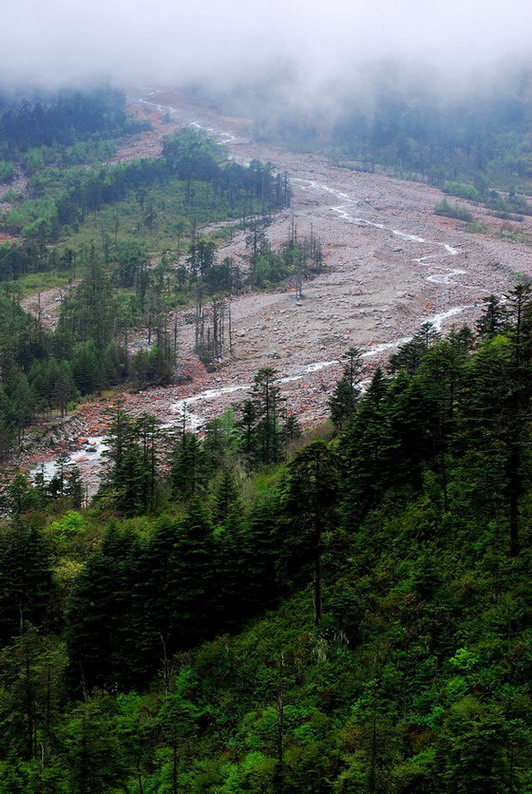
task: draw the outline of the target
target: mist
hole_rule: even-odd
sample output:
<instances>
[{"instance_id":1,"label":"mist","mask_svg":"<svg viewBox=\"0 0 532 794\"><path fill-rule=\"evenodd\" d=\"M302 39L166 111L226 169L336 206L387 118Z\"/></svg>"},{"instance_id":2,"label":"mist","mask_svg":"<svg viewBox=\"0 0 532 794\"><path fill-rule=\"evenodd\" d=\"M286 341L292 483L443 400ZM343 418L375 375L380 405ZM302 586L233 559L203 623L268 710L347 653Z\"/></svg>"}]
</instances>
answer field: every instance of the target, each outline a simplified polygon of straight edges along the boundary
<instances>
[{"instance_id":1,"label":"mist","mask_svg":"<svg viewBox=\"0 0 532 794\"><path fill-rule=\"evenodd\" d=\"M194 81L208 81L227 87L242 80L267 79L268 73L287 74L287 84L296 88L301 99L343 80L352 80L369 63L384 59L406 63L411 70L428 71L437 82L444 74L449 85L501 63L510 64L527 62L532 40L532 4L527 0L377 0L370 2L335 0L311 4L297 0L271 0L266 4L252 0L176 2L169 0L48 0L21 0L3 9L3 33L0 51L0 72L4 86L33 85L42 88L57 88L104 80L122 87L137 85L176 85Z\"/></svg>"}]
</instances>

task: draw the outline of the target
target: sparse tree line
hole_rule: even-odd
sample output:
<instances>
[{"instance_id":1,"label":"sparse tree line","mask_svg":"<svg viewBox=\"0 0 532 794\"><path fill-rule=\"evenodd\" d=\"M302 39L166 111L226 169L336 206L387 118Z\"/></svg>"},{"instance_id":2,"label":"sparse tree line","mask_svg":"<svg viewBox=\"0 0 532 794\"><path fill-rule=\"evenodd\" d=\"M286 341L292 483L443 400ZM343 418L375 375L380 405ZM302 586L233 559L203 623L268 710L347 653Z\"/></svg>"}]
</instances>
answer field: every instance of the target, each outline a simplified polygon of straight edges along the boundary
<instances>
[{"instance_id":1,"label":"sparse tree line","mask_svg":"<svg viewBox=\"0 0 532 794\"><path fill-rule=\"evenodd\" d=\"M513 188L506 197L494 190L478 190L472 186L456 182L445 182L443 186L444 192L481 203L489 210L489 214L504 220L522 222L524 215L532 215L532 207L524 196L517 195ZM471 224L474 220L474 215L468 207L457 202L450 203L446 198L436 204L435 214L455 218Z\"/></svg>"},{"instance_id":2,"label":"sparse tree line","mask_svg":"<svg viewBox=\"0 0 532 794\"><path fill-rule=\"evenodd\" d=\"M156 219L153 199L146 200L147 190L155 191L163 185L171 185L173 191L180 193L184 212L195 207L223 205L229 211L238 210L244 218L259 212L266 215L290 204L290 191L286 175L275 174L272 165L253 161L246 167L233 163L224 163L220 146L199 131L184 129L164 141L162 156L152 159L144 159L89 169L39 169L28 183L28 195L18 202L14 196L14 205L1 223L4 231L44 242L53 242L70 230L78 230L90 213L96 213L106 206L135 195L140 206L144 226L150 229Z\"/></svg>"},{"instance_id":3,"label":"sparse tree line","mask_svg":"<svg viewBox=\"0 0 532 794\"><path fill-rule=\"evenodd\" d=\"M311 230L308 236L301 236L293 218L289 235L277 250L273 249L267 237L265 226L259 222L252 224L250 232L246 238L246 245L248 252L251 285L261 289L289 278L295 282L297 294L302 295L302 281L312 275L320 274L324 269L323 253L321 243Z\"/></svg>"},{"instance_id":4,"label":"sparse tree line","mask_svg":"<svg viewBox=\"0 0 532 794\"><path fill-rule=\"evenodd\" d=\"M38 418L52 411L58 411L63 415L81 396L95 393L103 388L128 382L139 385L162 385L171 382L175 375L177 356L174 336L166 325L167 317L152 313L148 344L133 355L127 349L128 326L122 324L117 316L117 306L108 277L103 269L95 264L88 267L85 280L65 299L61 309L58 325L54 332L45 332L37 318L31 317L21 310L16 301L7 297L0 298L2 310L0 321L0 403L1 453L6 454L16 442L21 443L25 428Z\"/></svg>"},{"instance_id":5,"label":"sparse tree line","mask_svg":"<svg viewBox=\"0 0 532 794\"><path fill-rule=\"evenodd\" d=\"M165 385L175 377L177 358L177 318L171 318L171 307L196 299L196 350L206 364L214 365L231 352L230 308L226 296L243 288L244 277L229 259L216 263L214 243L197 235L193 193L198 185L222 191L247 212L260 211L267 214L291 200L286 178L273 173L272 166L254 162L246 169L232 163L222 168L217 145L202 135L187 130L167 140L162 161L143 161L80 176L84 185L97 186L101 201L115 200L115 190L137 189L139 202L149 211L141 185L179 173L192 201L187 224L181 223L178 232L177 258L185 231L192 236L185 264L176 263L168 250L154 266L143 246L119 235L120 219L116 216L114 233L103 233L100 241L63 248L46 245L47 233L40 228L35 241L17 242L0 246L0 277L8 282L2 304L6 308L0 321L0 420L3 454L22 438L25 428L38 416L57 409L63 414L78 398L106 387L128 382L139 385ZM17 304L17 279L32 273L48 272L73 279L81 270L83 281L67 293L61 306L58 325L54 333L44 331L39 311L37 320L26 317ZM146 337L133 355L129 350L132 336L141 328L146 328Z\"/></svg>"},{"instance_id":6,"label":"sparse tree line","mask_svg":"<svg viewBox=\"0 0 532 794\"><path fill-rule=\"evenodd\" d=\"M166 385L174 380L179 359L177 345L177 316L170 311L175 302L194 300L195 351L206 366L215 367L232 354L231 294L262 283L256 273L268 262L270 284L282 279L286 283L294 282L300 295L304 279L323 269L320 241L313 235L299 239L294 226L288 239L276 253L267 240L263 225L254 222L249 236L249 265L243 273L229 257L217 263L214 244L200 237L193 242L184 264L174 267L171 257L165 253L154 267L148 263L146 253L136 244L124 241L99 249L92 245L62 258L61 264L72 269L76 260L85 274L79 285L66 292L60 306L57 327L52 333L43 329L39 309L36 317L27 316L18 305L15 293L1 298L4 309L0 323L0 369L2 376L0 387L0 419L3 429L3 452L7 451L15 440L20 441L27 426L40 415L57 410L64 414L79 397L126 382L136 385ZM144 329L141 347L133 355L130 351L130 341Z\"/></svg>"},{"instance_id":7,"label":"sparse tree line","mask_svg":"<svg viewBox=\"0 0 532 794\"><path fill-rule=\"evenodd\" d=\"M21 99L4 94L0 95L0 145L4 154L13 159L20 153L39 146L51 146L57 144L68 146L97 134L109 136L123 134L127 121L125 109L125 97L121 92L110 88L102 87L93 90L81 91L66 90L58 93L42 94L29 99Z\"/></svg>"}]
</instances>

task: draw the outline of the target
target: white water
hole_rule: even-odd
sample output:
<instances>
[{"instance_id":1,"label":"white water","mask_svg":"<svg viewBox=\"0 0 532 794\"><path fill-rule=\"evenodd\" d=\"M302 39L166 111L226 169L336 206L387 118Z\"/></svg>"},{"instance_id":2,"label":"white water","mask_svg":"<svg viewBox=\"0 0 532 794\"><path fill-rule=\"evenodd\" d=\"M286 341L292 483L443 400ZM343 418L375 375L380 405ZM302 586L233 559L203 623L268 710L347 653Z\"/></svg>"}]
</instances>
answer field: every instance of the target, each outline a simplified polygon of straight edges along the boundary
<instances>
[{"instance_id":1,"label":"white water","mask_svg":"<svg viewBox=\"0 0 532 794\"><path fill-rule=\"evenodd\" d=\"M192 425L200 426L203 421L199 415L188 412L188 405L201 401L217 399L223 395L251 389L252 383L248 382L214 389L209 389L185 399L178 401L172 405L171 410L182 415L183 410L186 409L187 426ZM299 381L308 375L342 363L338 358L327 361L321 361L302 366L298 374L279 378L277 382L281 384ZM433 315L423 321L432 324L436 330L440 331L444 321L473 307L473 305L462 305ZM398 347L410 341L412 337L406 336L390 342L375 344L362 353L362 357L367 358Z\"/></svg>"},{"instance_id":2,"label":"white water","mask_svg":"<svg viewBox=\"0 0 532 794\"><path fill-rule=\"evenodd\" d=\"M441 247L445 250L445 254L434 254L412 259L413 262L429 267L434 267L424 260L435 259L446 255L453 256L458 255L459 251L449 244L428 240L420 236L389 227L384 224L370 221L362 217L353 215L345 208L349 206L357 206L360 202L353 199L347 194L322 183L311 180L297 178L293 180L302 184L307 184L310 188L325 192L343 200L344 204L328 207L344 221L361 226L370 227L390 232L394 236L407 241L421 244ZM457 284L452 280L454 276L463 275L466 271L454 268L443 274L434 274L426 277L426 281L446 285Z\"/></svg>"},{"instance_id":3,"label":"white water","mask_svg":"<svg viewBox=\"0 0 532 794\"><path fill-rule=\"evenodd\" d=\"M198 121L191 121L188 126L210 133L212 137L217 138L219 142L225 145L234 145L248 142L244 139L239 139L231 133L213 128L200 125ZM179 114L177 110L171 106L165 105L141 98L137 101L140 103L153 108L163 115L175 116ZM153 96L160 93L158 90L149 94Z\"/></svg>"},{"instance_id":4,"label":"white water","mask_svg":"<svg viewBox=\"0 0 532 794\"><path fill-rule=\"evenodd\" d=\"M446 253L429 255L411 260L416 263L428 267L435 267L424 260L458 255L458 250L447 243L436 242L353 215L346 210L346 206L355 206L359 203L346 194L325 184L306 179L296 178L292 181L307 185L311 188L330 194L344 203L328 208L347 222L387 231L399 238L415 243L442 247ZM176 402L169 408L174 418L161 426L167 429L175 429L185 416L185 428L190 431L198 430L204 421L200 415L189 411L189 405L208 400L214 400L221 396L251 389L251 382L209 389ZM68 456L67 463L75 464L100 461L105 450L105 436L89 437L86 446ZM342 363L337 359L329 361L320 361L303 366L299 374L280 378L279 383L297 382L308 375ZM362 357L367 358L396 348L408 342L413 337L403 337L390 342L380 343L372 346L362 353ZM444 321L472 307L471 305L461 305L424 319L439 331ZM425 280L435 283L445 285L455 284L453 277L465 274L465 270L451 268L445 273L428 275ZM235 144L247 142L229 133L200 125L196 120L189 125L210 132L225 144ZM43 470L45 479L51 478L57 471L57 461L47 461L30 471L30 477ZM177 115L178 111L170 106L160 104L140 98L141 103L154 107L162 114ZM154 97L158 92L152 92Z\"/></svg>"},{"instance_id":5,"label":"white water","mask_svg":"<svg viewBox=\"0 0 532 794\"><path fill-rule=\"evenodd\" d=\"M185 429L189 431L199 430L204 421L200 415L189 411L188 405L205 400L212 400L224 395L243 390L249 388L249 384L240 384L235 385L206 390L195 395L176 401L169 409L178 416L178 421L183 421L183 416L185 416ZM175 421L170 424L175 427Z\"/></svg>"},{"instance_id":6,"label":"white water","mask_svg":"<svg viewBox=\"0 0 532 794\"><path fill-rule=\"evenodd\" d=\"M95 463L101 460L105 447L106 436L93 436L87 438L87 442L76 451L64 456L66 466L72 465L79 466L80 464ZM45 482L49 482L57 473L59 469L58 459L44 461L30 471L30 478L34 479L36 475L42 472Z\"/></svg>"}]
</instances>

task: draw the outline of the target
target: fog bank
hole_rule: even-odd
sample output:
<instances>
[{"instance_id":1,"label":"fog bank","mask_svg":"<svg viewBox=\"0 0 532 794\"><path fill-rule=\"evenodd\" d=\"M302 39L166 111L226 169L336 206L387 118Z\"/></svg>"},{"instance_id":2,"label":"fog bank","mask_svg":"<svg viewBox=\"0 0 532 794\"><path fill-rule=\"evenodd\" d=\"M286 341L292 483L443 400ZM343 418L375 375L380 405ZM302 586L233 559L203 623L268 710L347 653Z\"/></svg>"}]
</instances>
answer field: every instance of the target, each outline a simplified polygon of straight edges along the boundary
<instances>
[{"instance_id":1,"label":"fog bank","mask_svg":"<svg viewBox=\"0 0 532 794\"><path fill-rule=\"evenodd\" d=\"M271 0L266 4L252 0L224 0L196 0L192 3L181 0L83 0L20 0L3 8L0 65L3 83L33 83L52 88L103 79L124 86L141 83L170 84L209 79L228 83L244 75L260 74L280 64L291 65L311 89L351 69L352 65L386 57L428 64L438 70L456 75L503 58L508 61L528 58L532 39L532 4L527 0L397 0L352 1L334 0L312 5L302 0Z\"/></svg>"}]
</instances>

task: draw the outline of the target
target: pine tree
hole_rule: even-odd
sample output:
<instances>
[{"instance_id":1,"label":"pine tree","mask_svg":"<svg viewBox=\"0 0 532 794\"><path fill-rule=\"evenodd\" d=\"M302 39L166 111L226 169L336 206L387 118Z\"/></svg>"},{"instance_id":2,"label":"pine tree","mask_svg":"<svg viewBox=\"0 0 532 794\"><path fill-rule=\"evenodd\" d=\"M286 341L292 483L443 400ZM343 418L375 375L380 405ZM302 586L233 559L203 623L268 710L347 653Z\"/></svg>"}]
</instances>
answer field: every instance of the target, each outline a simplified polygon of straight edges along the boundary
<instances>
[{"instance_id":1,"label":"pine tree","mask_svg":"<svg viewBox=\"0 0 532 794\"><path fill-rule=\"evenodd\" d=\"M103 794L115 790L124 789L127 772L123 765L123 757L116 730L115 704L110 695L102 694L78 705L72 710L63 732L62 739L67 766L68 782L71 791L75 791L79 794Z\"/></svg>"},{"instance_id":2,"label":"pine tree","mask_svg":"<svg viewBox=\"0 0 532 794\"><path fill-rule=\"evenodd\" d=\"M338 477L336 461L332 452L325 442L319 441L308 445L295 456L288 466L288 479L284 497L284 510L292 526L292 540L299 535L298 545L308 546L307 552L312 560L315 622L318 628L321 624L323 612L322 571L323 535L332 528L333 511L338 491ZM287 544L288 555L293 555L290 539Z\"/></svg>"},{"instance_id":3,"label":"pine tree","mask_svg":"<svg viewBox=\"0 0 532 794\"><path fill-rule=\"evenodd\" d=\"M360 378L363 367L362 357L360 351L356 348L352 347L343 356L345 363L343 367L343 374L340 380L336 384L331 398L329 401L329 406L331 418L336 428L340 430L353 415L355 411L360 394L361 389L360 384Z\"/></svg>"},{"instance_id":4,"label":"pine tree","mask_svg":"<svg viewBox=\"0 0 532 794\"><path fill-rule=\"evenodd\" d=\"M139 550L137 558L133 564L132 577L134 584L132 607L136 663L135 669L139 682L145 679L167 664L171 656L178 648L177 634L180 617L178 609L177 596L180 591L181 584L178 570L175 565L174 552L178 540L179 522L166 516L162 516L158 519L150 536Z\"/></svg>"},{"instance_id":5,"label":"pine tree","mask_svg":"<svg viewBox=\"0 0 532 794\"><path fill-rule=\"evenodd\" d=\"M296 414L288 414L282 428L283 436L283 441L285 445L291 444L293 442L298 440L302 435L302 430Z\"/></svg>"},{"instance_id":6,"label":"pine tree","mask_svg":"<svg viewBox=\"0 0 532 794\"><path fill-rule=\"evenodd\" d=\"M16 751L18 756L28 760L38 757L40 769L47 769L59 741L59 727L61 719L61 710L65 708L64 674L67 661L64 644L52 636L45 637L34 627L28 626L24 634L18 637L0 653L1 678L4 689L3 706L0 718L0 757L5 757L7 753Z\"/></svg>"},{"instance_id":7,"label":"pine tree","mask_svg":"<svg viewBox=\"0 0 532 794\"><path fill-rule=\"evenodd\" d=\"M224 411L222 415L206 423L203 444L207 467L210 475L214 474L219 467L231 464L239 448L239 429L234 410L230 407Z\"/></svg>"},{"instance_id":8,"label":"pine tree","mask_svg":"<svg viewBox=\"0 0 532 794\"><path fill-rule=\"evenodd\" d=\"M173 492L179 499L186 500L203 490L206 484L208 470L207 461L202 442L194 433L185 432L179 439L172 453L171 462L170 478Z\"/></svg>"},{"instance_id":9,"label":"pine tree","mask_svg":"<svg viewBox=\"0 0 532 794\"><path fill-rule=\"evenodd\" d=\"M238 504L239 499L238 497L239 493L233 473L227 469L223 469L220 475L215 494L213 510L213 521L223 524L226 520L229 514Z\"/></svg>"},{"instance_id":10,"label":"pine tree","mask_svg":"<svg viewBox=\"0 0 532 794\"><path fill-rule=\"evenodd\" d=\"M513 557L519 552L520 544L519 538L520 524L520 501L525 489L525 483L530 471L530 455L526 427L530 420L530 405L532 397L532 284L517 284L508 296L510 317L513 322L510 328L509 337L513 352L510 371L511 394L509 400L508 426L506 439L508 448L506 468L508 479L509 520L510 524L510 553Z\"/></svg>"},{"instance_id":11,"label":"pine tree","mask_svg":"<svg viewBox=\"0 0 532 794\"><path fill-rule=\"evenodd\" d=\"M24 435L24 429L32 420L35 414L35 396L25 373L19 370L15 370L5 377L5 389L9 402L9 422L18 434L19 445Z\"/></svg>"},{"instance_id":12,"label":"pine tree","mask_svg":"<svg viewBox=\"0 0 532 794\"><path fill-rule=\"evenodd\" d=\"M136 515L154 509L157 499L156 476L157 472L155 447L160 439L159 422L153 417L145 415L136 422L118 405L113 417L106 442L107 448L105 454L111 465L101 485L98 498L110 500L116 510L126 515Z\"/></svg>"},{"instance_id":13,"label":"pine tree","mask_svg":"<svg viewBox=\"0 0 532 794\"><path fill-rule=\"evenodd\" d=\"M198 496L194 496L189 503L186 515L180 524L173 555L174 566L176 579L179 583L179 589L175 597L175 606L180 620L177 628L179 648L187 648L209 635L216 625L214 606L214 586L213 567L214 551L212 534L213 529L209 513L204 503Z\"/></svg>"},{"instance_id":14,"label":"pine tree","mask_svg":"<svg viewBox=\"0 0 532 794\"><path fill-rule=\"evenodd\" d=\"M16 516L38 509L43 505L44 501L43 494L40 490L33 488L25 474L19 469L15 474L8 486L7 491L7 506L10 513Z\"/></svg>"},{"instance_id":15,"label":"pine tree","mask_svg":"<svg viewBox=\"0 0 532 794\"><path fill-rule=\"evenodd\" d=\"M339 451L343 464L340 468L342 476L342 523L350 531L357 526L360 520L375 503L389 482L390 468L387 463L390 446L395 447L390 438L387 408L390 385L380 368L375 372L369 387L361 399L357 412L340 440Z\"/></svg>"},{"instance_id":16,"label":"pine tree","mask_svg":"<svg viewBox=\"0 0 532 794\"><path fill-rule=\"evenodd\" d=\"M255 443L254 428L256 420L256 414L255 407L251 399L247 399L241 404L240 409L241 417L238 425L241 432L241 450L247 460L251 461L253 457L255 448Z\"/></svg>"},{"instance_id":17,"label":"pine tree","mask_svg":"<svg viewBox=\"0 0 532 794\"><path fill-rule=\"evenodd\" d=\"M100 548L89 558L79 580L78 586L70 601L67 617L67 644L70 658L69 679L74 690L86 694L96 687L109 689L126 687L134 681L135 661L132 607L134 561L138 552L135 537L129 532L120 530L112 523L107 529Z\"/></svg>"},{"instance_id":18,"label":"pine tree","mask_svg":"<svg viewBox=\"0 0 532 794\"><path fill-rule=\"evenodd\" d=\"M484 307L484 311L476 324L476 329L479 336L483 339L491 339L500 333L503 333L507 325L507 309L501 302L500 298L494 295L483 298Z\"/></svg>"},{"instance_id":19,"label":"pine tree","mask_svg":"<svg viewBox=\"0 0 532 794\"><path fill-rule=\"evenodd\" d=\"M52 561L49 547L39 530L17 518L0 534L0 581L2 585L0 589L0 645L9 641L11 637L24 634L29 624L39 626L45 621L54 593L54 584L52 578Z\"/></svg>"},{"instance_id":20,"label":"pine tree","mask_svg":"<svg viewBox=\"0 0 532 794\"><path fill-rule=\"evenodd\" d=\"M265 464L279 462L282 455L282 443L281 406L283 401L279 388L276 384L277 374L273 368L263 368L255 375L249 399L245 401L241 409L242 417L240 424L243 430L243 448L250 461Z\"/></svg>"},{"instance_id":21,"label":"pine tree","mask_svg":"<svg viewBox=\"0 0 532 794\"><path fill-rule=\"evenodd\" d=\"M281 510L279 493L273 487L254 501L245 517L242 533L243 554L244 554L242 597L242 614L254 614L274 603L285 584L284 570L279 566L282 543L282 535L280 529Z\"/></svg>"},{"instance_id":22,"label":"pine tree","mask_svg":"<svg viewBox=\"0 0 532 794\"><path fill-rule=\"evenodd\" d=\"M424 323L412 339L399 348L398 352L389 357L389 369L391 373L397 373L401 370L405 371L409 374L414 374L421 364L424 355L427 351L440 337L440 335L432 323Z\"/></svg>"},{"instance_id":23,"label":"pine tree","mask_svg":"<svg viewBox=\"0 0 532 794\"><path fill-rule=\"evenodd\" d=\"M224 493L222 510L225 514L221 524L215 529L213 546L214 556L214 575L213 580L216 590L216 597L214 603L216 632L236 631L247 616L246 603L249 599L248 584L249 573L246 567L247 560L246 556L245 529L242 507L238 499L231 494L229 507L227 504L227 493Z\"/></svg>"}]
</instances>

